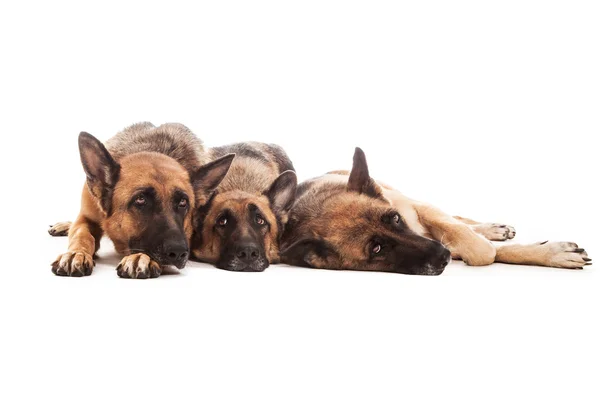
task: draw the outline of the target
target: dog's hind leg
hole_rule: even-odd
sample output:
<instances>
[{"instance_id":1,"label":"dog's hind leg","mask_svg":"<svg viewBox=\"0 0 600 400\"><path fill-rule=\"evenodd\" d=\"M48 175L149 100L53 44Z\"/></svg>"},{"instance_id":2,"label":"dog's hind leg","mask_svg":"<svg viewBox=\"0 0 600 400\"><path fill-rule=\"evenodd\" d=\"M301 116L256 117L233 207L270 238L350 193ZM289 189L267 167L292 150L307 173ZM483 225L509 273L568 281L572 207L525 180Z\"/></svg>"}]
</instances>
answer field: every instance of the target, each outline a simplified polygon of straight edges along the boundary
<instances>
[{"instance_id":1,"label":"dog's hind leg","mask_svg":"<svg viewBox=\"0 0 600 400\"><path fill-rule=\"evenodd\" d=\"M58 237L59 236L68 236L69 230L72 224L69 220L65 222L60 222L50 226L49 230L48 228L48 233L52 236Z\"/></svg>"},{"instance_id":2,"label":"dog's hind leg","mask_svg":"<svg viewBox=\"0 0 600 400\"><path fill-rule=\"evenodd\" d=\"M581 269L587 265L591 265L591 260L586 252L575 243L569 242L543 242L527 245L513 244L496 247L473 228L484 224L468 224L463 221L476 221L452 217L432 206L418 203L413 206L418 215L420 222L427 228L434 239L442 242L452 253L453 258L459 258L469 265L486 265L496 262L502 263L534 265L560 268Z\"/></svg>"},{"instance_id":3,"label":"dog's hind leg","mask_svg":"<svg viewBox=\"0 0 600 400\"><path fill-rule=\"evenodd\" d=\"M502 263L535 265L559 268L580 269L587 265L591 265L591 260L585 250L579 247L576 243L568 242L540 242L534 244L524 245L516 244L499 246L497 249L496 261Z\"/></svg>"},{"instance_id":4,"label":"dog's hind leg","mask_svg":"<svg viewBox=\"0 0 600 400\"><path fill-rule=\"evenodd\" d=\"M466 218L455 216L454 218L466 224L471 226L474 231L484 236L486 239L494 241L504 241L509 239L513 239L516 235L516 231L514 227L507 225L503 224L491 223L483 223L479 222Z\"/></svg>"}]
</instances>

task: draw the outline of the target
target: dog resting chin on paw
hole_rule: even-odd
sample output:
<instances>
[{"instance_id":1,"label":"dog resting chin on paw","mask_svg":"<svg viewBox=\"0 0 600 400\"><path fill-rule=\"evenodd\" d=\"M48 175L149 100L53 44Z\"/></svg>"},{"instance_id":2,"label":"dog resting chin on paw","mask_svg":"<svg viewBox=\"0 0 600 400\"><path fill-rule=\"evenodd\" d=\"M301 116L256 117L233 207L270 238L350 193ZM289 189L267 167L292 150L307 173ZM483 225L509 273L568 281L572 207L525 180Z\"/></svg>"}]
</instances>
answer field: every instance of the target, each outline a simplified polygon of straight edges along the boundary
<instances>
[{"instance_id":1,"label":"dog resting chin on paw","mask_svg":"<svg viewBox=\"0 0 600 400\"><path fill-rule=\"evenodd\" d=\"M335 171L299 184L295 201L291 209L282 240L281 261L294 265L316 268L395 272L407 274L438 275L442 273L450 260L450 256L472 266L484 266L495 262L534 265L562 268L580 269L592 262L585 251L573 243L561 242L524 245L508 244L497 247L490 241L507 241L515 237L516 232L513 227L501 224L482 223L466 218L450 216L434 206L410 199L391 187L371 178L365 155L361 149L356 148L351 172Z\"/></svg>"},{"instance_id":2,"label":"dog resting chin on paw","mask_svg":"<svg viewBox=\"0 0 600 400\"><path fill-rule=\"evenodd\" d=\"M112 240L118 253L125 256L117 268L119 277L139 279L155 278L161 275L164 266L184 267L189 257L192 232L192 213L196 199L209 197L227 173L235 155L226 155L209 163L201 141L181 124L167 124L156 127L149 123L141 123L130 126L109 140L106 146L90 134L83 132L79 135L79 147L81 162L87 178L83 191L79 216L74 222L54 225L48 232L53 236L69 235L69 251L59 256L52 265L52 270L56 275L78 277L91 275L94 265L93 257L99 248L101 237L105 234Z\"/></svg>"}]
</instances>

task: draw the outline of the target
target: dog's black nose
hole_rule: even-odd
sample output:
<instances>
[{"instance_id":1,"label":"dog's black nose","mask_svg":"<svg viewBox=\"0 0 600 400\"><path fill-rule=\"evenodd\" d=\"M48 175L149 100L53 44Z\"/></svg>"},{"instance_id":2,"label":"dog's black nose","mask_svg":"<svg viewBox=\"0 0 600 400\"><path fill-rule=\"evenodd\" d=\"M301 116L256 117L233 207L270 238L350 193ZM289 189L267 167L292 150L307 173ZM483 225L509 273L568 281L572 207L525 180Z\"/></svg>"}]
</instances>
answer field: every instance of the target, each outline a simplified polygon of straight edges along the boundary
<instances>
[{"instance_id":1,"label":"dog's black nose","mask_svg":"<svg viewBox=\"0 0 600 400\"><path fill-rule=\"evenodd\" d=\"M168 261L177 264L183 261L187 258L189 249L186 243L176 242L167 242L164 246L164 254Z\"/></svg>"},{"instance_id":2,"label":"dog's black nose","mask_svg":"<svg viewBox=\"0 0 600 400\"><path fill-rule=\"evenodd\" d=\"M438 274L442 273L445 268L449 263L451 259L451 253L446 247L436 242L427 263L429 268L433 274Z\"/></svg>"},{"instance_id":3,"label":"dog's black nose","mask_svg":"<svg viewBox=\"0 0 600 400\"><path fill-rule=\"evenodd\" d=\"M249 263L255 261L259 258L260 254L260 250L257 245L249 243L245 243L237 246L236 249L236 258L241 261L245 263Z\"/></svg>"}]
</instances>

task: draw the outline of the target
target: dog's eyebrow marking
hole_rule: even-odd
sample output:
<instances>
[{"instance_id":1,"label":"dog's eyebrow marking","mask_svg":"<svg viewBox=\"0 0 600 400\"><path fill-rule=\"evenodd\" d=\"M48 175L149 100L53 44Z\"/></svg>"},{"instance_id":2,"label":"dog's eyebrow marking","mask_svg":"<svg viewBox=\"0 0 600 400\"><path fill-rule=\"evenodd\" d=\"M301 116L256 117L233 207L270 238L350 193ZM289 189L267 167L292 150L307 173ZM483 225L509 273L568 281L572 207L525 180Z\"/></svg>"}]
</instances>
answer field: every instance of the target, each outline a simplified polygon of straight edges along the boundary
<instances>
[{"instance_id":1,"label":"dog's eyebrow marking","mask_svg":"<svg viewBox=\"0 0 600 400\"><path fill-rule=\"evenodd\" d=\"M189 197L187 193L182 189L176 187L173 194L173 197L179 196L180 197L184 197L188 198Z\"/></svg>"},{"instance_id":2,"label":"dog's eyebrow marking","mask_svg":"<svg viewBox=\"0 0 600 400\"><path fill-rule=\"evenodd\" d=\"M251 212L263 214L261 215L266 218L265 212L263 212L261 208L255 204L253 203L249 203L248 206L248 210Z\"/></svg>"},{"instance_id":3,"label":"dog's eyebrow marking","mask_svg":"<svg viewBox=\"0 0 600 400\"><path fill-rule=\"evenodd\" d=\"M130 207L133 203L135 200L137 196L142 195L142 194L151 199L154 200L156 199L156 192L154 188L152 187L137 187L131 195L127 206Z\"/></svg>"},{"instance_id":4,"label":"dog's eyebrow marking","mask_svg":"<svg viewBox=\"0 0 600 400\"><path fill-rule=\"evenodd\" d=\"M155 194L155 190L154 188L150 186L145 186L147 187L139 187L134 190L134 194L148 193L149 194Z\"/></svg>"},{"instance_id":5,"label":"dog's eyebrow marking","mask_svg":"<svg viewBox=\"0 0 600 400\"><path fill-rule=\"evenodd\" d=\"M149 187L139 187L134 190L130 197L131 197L132 201L134 197L139 195L142 194L146 195L146 196L155 198L156 196L156 191L153 187L147 186Z\"/></svg>"},{"instance_id":6,"label":"dog's eyebrow marking","mask_svg":"<svg viewBox=\"0 0 600 400\"><path fill-rule=\"evenodd\" d=\"M233 217L232 213L230 209L226 208L226 209L221 210L218 215L218 217L225 216L229 216L227 217L233 218Z\"/></svg>"}]
</instances>

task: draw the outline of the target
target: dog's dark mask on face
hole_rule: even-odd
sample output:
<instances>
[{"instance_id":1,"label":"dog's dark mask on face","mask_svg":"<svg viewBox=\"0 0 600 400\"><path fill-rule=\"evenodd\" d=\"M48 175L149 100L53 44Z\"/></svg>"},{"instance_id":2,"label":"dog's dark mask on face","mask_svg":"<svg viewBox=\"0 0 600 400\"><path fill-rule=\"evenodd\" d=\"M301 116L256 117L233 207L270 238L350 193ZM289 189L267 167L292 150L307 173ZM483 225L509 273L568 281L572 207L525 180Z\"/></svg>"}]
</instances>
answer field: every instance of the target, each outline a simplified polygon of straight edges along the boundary
<instances>
[{"instance_id":1,"label":"dog's dark mask on face","mask_svg":"<svg viewBox=\"0 0 600 400\"><path fill-rule=\"evenodd\" d=\"M300 196L290 215L290 222L286 228L282 253L282 261L290 264L318 268L397 272L406 274L435 275L442 273L450 258L450 252L446 249L440 243L418 235L409 229L402 217L390 204L383 195L383 188L370 177L364 153L358 148L354 157L354 166L345 182L345 176L337 174L323 180L322 186L317 185L312 193L306 196L316 197L322 194L322 200L307 207Z\"/></svg>"},{"instance_id":2,"label":"dog's dark mask on face","mask_svg":"<svg viewBox=\"0 0 600 400\"><path fill-rule=\"evenodd\" d=\"M217 225L218 229L222 230L222 246L221 253L216 265L220 268L235 271L260 272L269 266L269 261L266 256L265 247L265 237L268 233L270 227L265 216L269 211L263 213L255 204L249 203L245 212L237 213L233 210L228 209L224 209L217 221Z\"/></svg>"},{"instance_id":3,"label":"dog's dark mask on face","mask_svg":"<svg viewBox=\"0 0 600 400\"><path fill-rule=\"evenodd\" d=\"M162 266L173 265L181 269L186 263L190 252L189 243L193 230L192 215L196 198L203 198L211 194L225 176L233 159L234 155L225 156L190 173L184 167L171 157L155 152L142 152L124 156L116 162L103 144L91 135L82 132L79 139L81 159L87 179L87 188L97 201L100 208L106 217L102 227L115 245L117 252L126 255L138 253L144 253Z\"/></svg>"},{"instance_id":4,"label":"dog's dark mask on face","mask_svg":"<svg viewBox=\"0 0 600 400\"><path fill-rule=\"evenodd\" d=\"M234 271L258 272L267 268L271 263L279 263L279 241L283 226L286 221L288 212L292 205L296 188L296 175L291 171L286 171L279 176L265 193L257 195L237 190L216 193L206 206L200 208L198 212L199 219L196 225L197 240L194 244L194 255L200 260L214 264L219 268Z\"/></svg>"},{"instance_id":5,"label":"dog's dark mask on face","mask_svg":"<svg viewBox=\"0 0 600 400\"><path fill-rule=\"evenodd\" d=\"M402 218L394 210L384 208L373 209L357 218L343 212L328 214L340 220L346 219L353 222L351 227L337 224L335 232L320 231L324 236L301 239L282 249L282 261L294 265L332 269L351 269L369 271L380 271L419 275L438 275L442 273L450 258L450 252L438 242L419 236L403 226ZM346 205L347 209L357 205L357 201Z\"/></svg>"},{"instance_id":6,"label":"dog's dark mask on face","mask_svg":"<svg viewBox=\"0 0 600 400\"><path fill-rule=\"evenodd\" d=\"M190 211L190 200L187 194L177 190L170 200L165 201L160 199L155 188L149 187L141 190L133 196L129 205L130 211L139 215L140 235L129 239L129 249L131 253L145 253L161 265L172 265L178 268L183 268L187 261L189 254L188 240L184 230L185 218Z\"/></svg>"}]
</instances>

